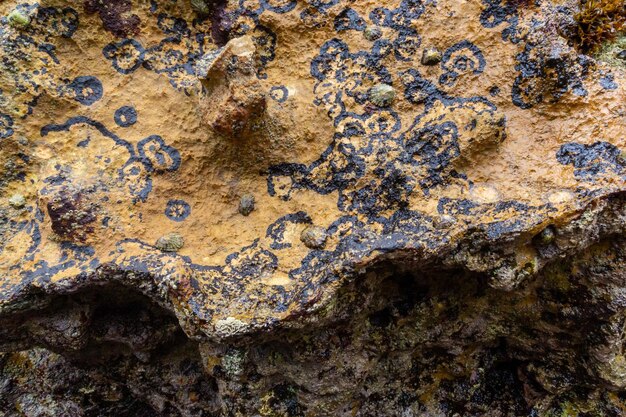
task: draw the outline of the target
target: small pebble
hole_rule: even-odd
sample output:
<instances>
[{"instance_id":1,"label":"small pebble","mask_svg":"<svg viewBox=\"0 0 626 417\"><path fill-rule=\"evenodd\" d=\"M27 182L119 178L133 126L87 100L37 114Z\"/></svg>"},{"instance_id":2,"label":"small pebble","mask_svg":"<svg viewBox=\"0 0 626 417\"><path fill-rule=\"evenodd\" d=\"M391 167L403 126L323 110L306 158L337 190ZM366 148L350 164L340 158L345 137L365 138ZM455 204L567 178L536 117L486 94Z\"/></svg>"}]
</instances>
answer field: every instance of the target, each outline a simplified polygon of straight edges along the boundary
<instances>
[{"instance_id":1,"label":"small pebble","mask_svg":"<svg viewBox=\"0 0 626 417\"><path fill-rule=\"evenodd\" d=\"M300 237L301 241L310 249L318 249L323 248L326 242L327 236L326 231L324 228L316 226L309 226L303 230Z\"/></svg>"},{"instance_id":2,"label":"small pebble","mask_svg":"<svg viewBox=\"0 0 626 417\"><path fill-rule=\"evenodd\" d=\"M162 251L167 252L176 252L181 249L184 245L184 240L182 236L177 233L173 232L165 235L159 238L156 242L155 246Z\"/></svg>"},{"instance_id":3,"label":"small pebble","mask_svg":"<svg viewBox=\"0 0 626 417\"><path fill-rule=\"evenodd\" d=\"M626 49L623 50L616 54L616 57L619 59L626 61Z\"/></svg>"},{"instance_id":4,"label":"small pebble","mask_svg":"<svg viewBox=\"0 0 626 417\"><path fill-rule=\"evenodd\" d=\"M395 89L391 86L387 84L381 83L371 88L369 92L369 98L372 103L380 107L386 107L390 105L393 101L395 97Z\"/></svg>"},{"instance_id":5,"label":"small pebble","mask_svg":"<svg viewBox=\"0 0 626 417\"><path fill-rule=\"evenodd\" d=\"M436 65L440 63L442 58L442 53L436 48L428 48L423 51L421 62L423 65L432 66Z\"/></svg>"},{"instance_id":6,"label":"small pebble","mask_svg":"<svg viewBox=\"0 0 626 417\"><path fill-rule=\"evenodd\" d=\"M378 39L382 36L382 32L379 27L373 26L367 26L363 32L363 34L364 38L369 41L373 41Z\"/></svg>"},{"instance_id":7,"label":"small pebble","mask_svg":"<svg viewBox=\"0 0 626 417\"><path fill-rule=\"evenodd\" d=\"M239 213L244 216L248 216L255 208L255 199L254 195L250 194L246 194L241 197L241 198L238 209Z\"/></svg>"},{"instance_id":8,"label":"small pebble","mask_svg":"<svg viewBox=\"0 0 626 417\"><path fill-rule=\"evenodd\" d=\"M14 194L14 195L10 197L9 202L10 205L14 208L18 209L22 208L26 205L26 201L23 195L19 194Z\"/></svg>"}]
</instances>

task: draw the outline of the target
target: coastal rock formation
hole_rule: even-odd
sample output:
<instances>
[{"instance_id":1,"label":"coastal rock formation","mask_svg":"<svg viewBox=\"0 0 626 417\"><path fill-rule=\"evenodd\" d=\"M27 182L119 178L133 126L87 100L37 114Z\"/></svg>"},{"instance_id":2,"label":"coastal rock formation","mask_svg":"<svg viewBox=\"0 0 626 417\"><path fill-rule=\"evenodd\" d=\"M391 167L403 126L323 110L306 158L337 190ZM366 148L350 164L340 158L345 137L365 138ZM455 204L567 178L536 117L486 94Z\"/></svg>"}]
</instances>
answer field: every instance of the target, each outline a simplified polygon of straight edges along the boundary
<instances>
[{"instance_id":1,"label":"coastal rock formation","mask_svg":"<svg viewBox=\"0 0 626 417\"><path fill-rule=\"evenodd\" d=\"M617 0L300 0L86 0L10 0L0 3L0 352L0 416L478 416L543 417L626 416L626 4Z\"/></svg>"}]
</instances>

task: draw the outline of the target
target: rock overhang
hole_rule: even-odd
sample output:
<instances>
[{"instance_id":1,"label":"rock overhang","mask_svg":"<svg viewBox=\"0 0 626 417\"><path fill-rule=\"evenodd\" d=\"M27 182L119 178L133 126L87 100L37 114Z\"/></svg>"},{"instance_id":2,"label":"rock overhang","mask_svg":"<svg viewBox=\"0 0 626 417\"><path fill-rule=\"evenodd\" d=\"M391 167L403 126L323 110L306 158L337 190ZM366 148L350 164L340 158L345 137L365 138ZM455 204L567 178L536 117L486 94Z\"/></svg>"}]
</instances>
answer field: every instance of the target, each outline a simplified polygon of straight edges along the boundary
<instances>
[{"instance_id":1,"label":"rock overhang","mask_svg":"<svg viewBox=\"0 0 626 417\"><path fill-rule=\"evenodd\" d=\"M219 340L224 322L239 323L236 334L287 325L317 311L342 286L359 276L359 271L384 259L459 267L488 274L494 287L511 290L553 258L583 249L595 239L623 231L624 148L626 137L624 72L580 54L555 27L562 23L563 10L547 2L526 7L486 0L463 4L402 1L382 7L371 2L307 4L291 2L227 5L218 24L229 28L230 43L216 42L211 35L216 20L177 5L134 5L125 17L62 2L3 4L5 15L17 9L30 23L18 26L3 19L4 74L2 111L3 213L0 297L5 311L27 307L28 293L63 294L111 280L139 289L175 310L188 333ZM313 226L325 235L313 249L301 239L304 230ZM421 63L424 48L441 49L441 62L434 66ZM542 246L533 238L548 226L555 229L556 239ZM237 210L242 195L254 196L254 207L246 217ZM394 92L392 99L371 100L380 84ZM182 239L164 247L155 242L174 233ZM378 27L380 38L364 37L369 27ZM19 193L25 204L17 208L8 201ZM209 61L212 67L199 77L198 64ZM590 236L573 245L576 232Z\"/></svg>"}]
</instances>

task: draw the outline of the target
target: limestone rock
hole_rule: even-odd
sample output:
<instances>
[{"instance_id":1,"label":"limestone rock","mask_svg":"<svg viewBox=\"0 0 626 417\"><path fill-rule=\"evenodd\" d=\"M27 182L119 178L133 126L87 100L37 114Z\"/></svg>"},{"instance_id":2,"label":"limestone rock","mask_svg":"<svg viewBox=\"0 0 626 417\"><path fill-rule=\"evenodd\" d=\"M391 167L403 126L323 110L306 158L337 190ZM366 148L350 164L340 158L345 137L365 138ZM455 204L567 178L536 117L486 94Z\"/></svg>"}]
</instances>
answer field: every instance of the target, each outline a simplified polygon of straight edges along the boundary
<instances>
[{"instance_id":1,"label":"limestone rock","mask_svg":"<svg viewBox=\"0 0 626 417\"><path fill-rule=\"evenodd\" d=\"M622 59L626 13L622 1L423 0L265 0L257 2L208 0L6 1L0 2L0 347L0 416L449 416L622 416L626 407L626 239L626 70Z\"/></svg>"}]
</instances>

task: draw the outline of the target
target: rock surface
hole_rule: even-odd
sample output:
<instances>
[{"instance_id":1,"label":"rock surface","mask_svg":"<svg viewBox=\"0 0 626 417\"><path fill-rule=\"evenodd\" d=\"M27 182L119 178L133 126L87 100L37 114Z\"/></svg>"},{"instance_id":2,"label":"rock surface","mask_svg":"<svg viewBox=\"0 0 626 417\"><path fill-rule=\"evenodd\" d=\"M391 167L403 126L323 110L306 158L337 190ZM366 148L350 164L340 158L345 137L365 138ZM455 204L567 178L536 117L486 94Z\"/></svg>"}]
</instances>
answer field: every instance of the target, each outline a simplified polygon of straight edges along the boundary
<instances>
[{"instance_id":1,"label":"rock surface","mask_svg":"<svg viewBox=\"0 0 626 417\"><path fill-rule=\"evenodd\" d=\"M8 1L0 5L0 296L0 416L572 416L626 416L626 65L621 58L626 7L615 1L505 0L308 0ZM610 3L611 38L581 36L581 16ZM436 60L422 61L425 51L441 51ZM591 50L588 39L605 42Z\"/></svg>"}]
</instances>

